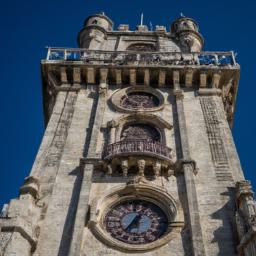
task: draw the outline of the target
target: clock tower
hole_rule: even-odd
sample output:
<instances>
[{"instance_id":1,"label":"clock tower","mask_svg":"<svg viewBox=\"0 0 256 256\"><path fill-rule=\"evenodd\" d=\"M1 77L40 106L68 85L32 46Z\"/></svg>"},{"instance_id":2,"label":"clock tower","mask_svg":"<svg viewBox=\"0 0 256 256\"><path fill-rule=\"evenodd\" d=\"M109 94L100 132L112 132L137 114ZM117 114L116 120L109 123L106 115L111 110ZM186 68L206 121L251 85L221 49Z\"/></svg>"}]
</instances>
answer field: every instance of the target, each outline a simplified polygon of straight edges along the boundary
<instances>
[{"instance_id":1,"label":"clock tower","mask_svg":"<svg viewBox=\"0 0 256 256\"><path fill-rule=\"evenodd\" d=\"M244 177L231 133L240 71L233 52L203 52L204 41L196 21L187 17L180 17L173 22L168 30L163 26L156 26L155 31L142 24L133 31L125 24L121 24L116 31L110 18L103 13L87 17L77 39L79 48L48 48L47 57L41 63L45 121L46 127L44 136L30 174L21 186L19 197L4 206L0 220L0 255L7 256L106 256L144 255L149 256L215 256L256 255L256 208L250 183Z\"/></svg>"}]
</instances>

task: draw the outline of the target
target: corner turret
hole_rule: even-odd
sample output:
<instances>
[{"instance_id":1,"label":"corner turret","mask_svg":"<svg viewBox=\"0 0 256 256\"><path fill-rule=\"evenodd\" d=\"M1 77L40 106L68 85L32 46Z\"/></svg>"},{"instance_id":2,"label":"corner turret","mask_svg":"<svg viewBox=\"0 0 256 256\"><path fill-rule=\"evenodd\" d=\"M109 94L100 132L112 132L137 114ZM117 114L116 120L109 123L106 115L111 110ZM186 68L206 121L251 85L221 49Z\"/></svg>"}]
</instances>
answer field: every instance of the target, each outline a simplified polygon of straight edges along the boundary
<instances>
[{"instance_id":1,"label":"corner turret","mask_svg":"<svg viewBox=\"0 0 256 256\"><path fill-rule=\"evenodd\" d=\"M79 32L77 42L78 40L78 46L81 48L85 48L93 50L100 50L107 38L107 31L112 31L113 27L113 23L110 18L107 17L104 13L92 15L87 18L84 23L84 28Z\"/></svg>"},{"instance_id":2,"label":"corner turret","mask_svg":"<svg viewBox=\"0 0 256 256\"><path fill-rule=\"evenodd\" d=\"M171 26L171 30L173 34L177 37L185 51L192 52L199 52L202 50L204 42L202 35L199 32L199 27L196 21L190 18L182 16L181 17L174 21L172 25Z\"/></svg>"}]
</instances>

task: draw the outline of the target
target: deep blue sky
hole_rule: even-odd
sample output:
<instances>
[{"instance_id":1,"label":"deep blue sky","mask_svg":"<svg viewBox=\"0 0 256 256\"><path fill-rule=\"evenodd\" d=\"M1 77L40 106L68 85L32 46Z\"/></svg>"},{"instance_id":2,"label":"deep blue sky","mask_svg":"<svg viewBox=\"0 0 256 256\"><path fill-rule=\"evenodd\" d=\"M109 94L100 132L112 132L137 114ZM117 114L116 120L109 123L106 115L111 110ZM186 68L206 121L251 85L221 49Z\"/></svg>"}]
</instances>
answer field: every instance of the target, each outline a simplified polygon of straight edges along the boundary
<instances>
[{"instance_id":1,"label":"deep blue sky","mask_svg":"<svg viewBox=\"0 0 256 256\"><path fill-rule=\"evenodd\" d=\"M44 131L40 73L40 60L46 57L45 46L76 47L76 35L81 28L84 20L88 15L104 11L114 22L116 27L121 23L130 24L130 28L134 29L139 22L141 12L143 12L146 25L150 22L154 25L166 25L168 29L172 21L182 12L187 16L192 17L199 22L201 32L205 39L205 50L227 51L232 50L238 52L238 61L241 65L241 80L239 89L233 133L246 177L251 180L256 188L256 158L255 154L256 136L255 104L256 100L256 73L255 68L256 52L255 19L256 2L251 0L240 1L236 0L217 0L213 1L197 0L160 0L156 1L144 0L119 1L115 0L52 0L37 1L33 0L22 1L18 0L1 2L0 28L1 38L0 42L1 60L0 75L1 93L0 108L1 112L0 141L0 161L1 165L0 188L0 206L4 203L17 196L19 188L22 184L24 178L28 176Z\"/></svg>"}]
</instances>

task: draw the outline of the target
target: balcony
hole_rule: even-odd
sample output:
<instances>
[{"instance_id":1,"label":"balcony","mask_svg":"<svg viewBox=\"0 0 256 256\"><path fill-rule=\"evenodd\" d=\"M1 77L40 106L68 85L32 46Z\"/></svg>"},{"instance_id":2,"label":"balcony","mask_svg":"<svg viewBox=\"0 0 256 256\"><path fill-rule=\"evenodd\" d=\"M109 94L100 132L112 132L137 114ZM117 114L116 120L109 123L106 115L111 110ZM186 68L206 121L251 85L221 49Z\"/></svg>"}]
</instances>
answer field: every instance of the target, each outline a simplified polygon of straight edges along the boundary
<instances>
[{"instance_id":1,"label":"balcony","mask_svg":"<svg viewBox=\"0 0 256 256\"><path fill-rule=\"evenodd\" d=\"M132 155L132 156L136 155L141 156L148 156L158 158L164 160L171 161L171 149L160 143L155 141L139 140L124 140L126 141L121 141L111 144L108 145L104 156L105 159L111 159L115 157L127 156Z\"/></svg>"},{"instance_id":2,"label":"balcony","mask_svg":"<svg viewBox=\"0 0 256 256\"><path fill-rule=\"evenodd\" d=\"M67 61L80 61L86 64L106 64L127 65L131 64L146 65L185 65L208 66L235 66L236 62L235 57L233 52L208 52L192 53L170 52L142 52L144 53L133 51L103 51L82 49L62 48L48 48L48 51L46 61L52 62Z\"/></svg>"}]
</instances>

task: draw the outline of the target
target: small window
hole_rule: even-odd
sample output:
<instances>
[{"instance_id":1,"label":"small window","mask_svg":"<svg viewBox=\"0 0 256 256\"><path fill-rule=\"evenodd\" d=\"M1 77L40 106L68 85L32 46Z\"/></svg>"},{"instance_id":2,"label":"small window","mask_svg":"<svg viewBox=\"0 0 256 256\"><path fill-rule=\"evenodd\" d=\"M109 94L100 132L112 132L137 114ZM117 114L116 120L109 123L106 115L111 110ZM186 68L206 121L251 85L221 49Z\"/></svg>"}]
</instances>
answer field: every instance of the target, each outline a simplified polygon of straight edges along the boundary
<instances>
[{"instance_id":1,"label":"small window","mask_svg":"<svg viewBox=\"0 0 256 256\"><path fill-rule=\"evenodd\" d=\"M127 50L132 51L156 51L156 49L155 45L146 43L137 43L135 44L131 44L127 49Z\"/></svg>"},{"instance_id":2,"label":"small window","mask_svg":"<svg viewBox=\"0 0 256 256\"><path fill-rule=\"evenodd\" d=\"M98 25L98 21L97 20L93 20L92 24L96 25L97 23Z\"/></svg>"}]
</instances>

